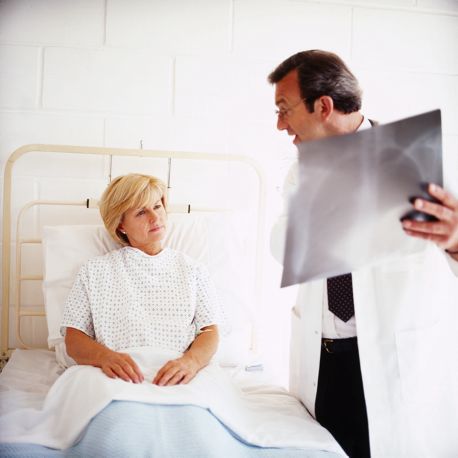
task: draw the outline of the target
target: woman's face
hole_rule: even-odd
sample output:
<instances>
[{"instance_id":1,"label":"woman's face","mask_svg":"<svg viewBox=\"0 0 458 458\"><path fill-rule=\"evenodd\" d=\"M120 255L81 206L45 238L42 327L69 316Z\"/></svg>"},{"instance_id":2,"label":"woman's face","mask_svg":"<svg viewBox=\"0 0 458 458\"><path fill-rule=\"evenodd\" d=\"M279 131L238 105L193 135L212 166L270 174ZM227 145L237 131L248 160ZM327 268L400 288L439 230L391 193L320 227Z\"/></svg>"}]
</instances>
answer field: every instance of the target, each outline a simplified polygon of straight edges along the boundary
<instances>
[{"instance_id":1,"label":"woman's face","mask_svg":"<svg viewBox=\"0 0 458 458\"><path fill-rule=\"evenodd\" d=\"M118 228L120 230L127 235L129 242L132 247L140 249L149 254L155 254L160 251L161 247L160 243L165 235L167 216L165 209L160 199L153 203L140 208L133 208L126 211Z\"/></svg>"}]
</instances>

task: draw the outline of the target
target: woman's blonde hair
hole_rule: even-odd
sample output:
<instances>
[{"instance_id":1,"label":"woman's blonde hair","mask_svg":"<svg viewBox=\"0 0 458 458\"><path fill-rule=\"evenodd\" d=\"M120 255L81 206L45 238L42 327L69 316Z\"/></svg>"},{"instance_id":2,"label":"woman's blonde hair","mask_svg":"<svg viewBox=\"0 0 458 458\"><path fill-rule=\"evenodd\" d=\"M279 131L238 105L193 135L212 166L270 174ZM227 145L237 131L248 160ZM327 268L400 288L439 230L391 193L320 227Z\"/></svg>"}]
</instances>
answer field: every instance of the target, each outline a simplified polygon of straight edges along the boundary
<instances>
[{"instance_id":1,"label":"woman's blonde hair","mask_svg":"<svg viewBox=\"0 0 458 458\"><path fill-rule=\"evenodd\" d=\"M147 175L132 173L113 179L104 192L99 203L99 210L105 226L109 233L115 241L125 246L130 245L127 236L121 232L118 228L126 211L133 208L141 208L160 199L165 209L166 207L166 193L167 189L165 183L157 178Z\"/></svg>"}]
</instances>

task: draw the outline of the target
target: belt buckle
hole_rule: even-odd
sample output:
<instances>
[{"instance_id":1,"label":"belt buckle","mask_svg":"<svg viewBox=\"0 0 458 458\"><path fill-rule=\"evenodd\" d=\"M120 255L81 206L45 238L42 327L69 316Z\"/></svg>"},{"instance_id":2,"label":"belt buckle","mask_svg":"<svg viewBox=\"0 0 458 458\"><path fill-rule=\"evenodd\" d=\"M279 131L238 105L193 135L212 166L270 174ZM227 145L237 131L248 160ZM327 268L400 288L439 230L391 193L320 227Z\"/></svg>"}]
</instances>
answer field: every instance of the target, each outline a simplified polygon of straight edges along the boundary
<instances>
[{"instance_id":1,"label":"belt buckle","mask_svg":"<svg viewBox=\"0 0 458 458\"><path fill-rule=\"evenodd\" d=\"M326 351L327 352L331 354L334 353L330 348L326 345L334 342L334 339L328 339L324 338L323 340L323 344Z\"/></svg>"}]
</instances>

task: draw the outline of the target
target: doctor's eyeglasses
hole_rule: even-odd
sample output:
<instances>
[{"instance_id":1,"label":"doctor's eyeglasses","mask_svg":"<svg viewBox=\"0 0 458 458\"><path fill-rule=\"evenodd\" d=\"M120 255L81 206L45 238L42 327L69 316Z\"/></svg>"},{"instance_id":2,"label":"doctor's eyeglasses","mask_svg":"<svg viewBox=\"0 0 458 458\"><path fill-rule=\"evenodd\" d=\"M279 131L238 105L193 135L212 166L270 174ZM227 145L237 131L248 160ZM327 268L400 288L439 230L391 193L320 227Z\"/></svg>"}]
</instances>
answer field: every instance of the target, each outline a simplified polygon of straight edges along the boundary
<instances>
[{"instance_id":1,"label":"doctor's eyeglasses","mask_svg":"<svg viewBox=\"0 0 458 458\"><path fill-rule=\"evenodd\" d=\"M277 118L284 119L290 116L294 108L296 108L301 102L305 102L306 100L307 99L303 98L296 103L286 108L282 108L275 110L275 114L279 117Z\"/></svg>"}]
</instances>

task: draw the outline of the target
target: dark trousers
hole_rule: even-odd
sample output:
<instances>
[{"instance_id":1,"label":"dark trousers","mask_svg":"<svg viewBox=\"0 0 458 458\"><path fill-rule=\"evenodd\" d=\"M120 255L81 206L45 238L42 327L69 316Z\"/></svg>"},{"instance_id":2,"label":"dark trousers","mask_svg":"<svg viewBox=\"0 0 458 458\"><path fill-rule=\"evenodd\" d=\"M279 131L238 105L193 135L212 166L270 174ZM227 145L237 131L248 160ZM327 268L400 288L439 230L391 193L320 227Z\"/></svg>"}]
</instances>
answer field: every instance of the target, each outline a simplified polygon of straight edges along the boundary
<instances>
[{"instance_id":1,"label":"dark trousers","mask_svg":"<svg viewBox=\"0 0 458 458\"><path fill-rule=\"evenodd\" d=\"M338 339L333 346L332 342L327 343L328 350L322 344L318 388L315 407L316 418L321 425L328 429L347 454L352 458L369 458L370 454L368 424L357 343L356 339Z\"/></svg>"}]
</instances>

